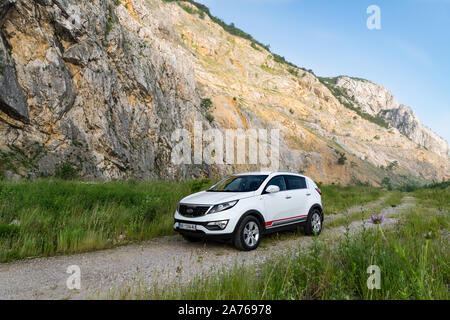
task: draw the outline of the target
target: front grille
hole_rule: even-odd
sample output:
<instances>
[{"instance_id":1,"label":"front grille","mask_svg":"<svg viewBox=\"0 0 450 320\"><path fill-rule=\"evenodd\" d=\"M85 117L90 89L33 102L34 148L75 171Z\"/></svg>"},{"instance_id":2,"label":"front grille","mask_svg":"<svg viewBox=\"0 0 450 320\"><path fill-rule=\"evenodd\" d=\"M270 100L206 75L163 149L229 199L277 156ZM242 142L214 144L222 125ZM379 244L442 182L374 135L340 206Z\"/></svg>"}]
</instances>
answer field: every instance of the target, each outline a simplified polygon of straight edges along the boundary
<instances>
[{"instance_id":1,"label":"front grille","mask_svg":"<svg viewBox=\"0 0 450 320\"><path fill-rule=\"evenodd\" d=\"M208 210L211 206L204 206L198 205L200 206L192 205L188 205L180 204L179 209L179 214L186 217L197 217L205 215Z\"/></svg>"}]
</instances>

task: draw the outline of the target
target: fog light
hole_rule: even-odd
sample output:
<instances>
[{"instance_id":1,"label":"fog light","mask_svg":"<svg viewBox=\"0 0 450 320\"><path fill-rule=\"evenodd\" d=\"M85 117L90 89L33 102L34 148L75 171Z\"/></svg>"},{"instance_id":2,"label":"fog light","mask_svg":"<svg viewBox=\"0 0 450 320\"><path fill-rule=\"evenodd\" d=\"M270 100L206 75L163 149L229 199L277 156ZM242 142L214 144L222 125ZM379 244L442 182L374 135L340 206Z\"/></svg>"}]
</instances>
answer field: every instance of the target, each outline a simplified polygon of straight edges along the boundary
<instances>
[{"instance_id":1,"label":"fog light","mask_svg":"<svg viewBox=\"0 0 450 320\"><path fill-rule=\"evenodd\" d=\"M212 230L221 230L225 229L228 223L228 220L224 220L220 221L217 221L209 222L206 226L207 229Z\"/></svg>"}]
</instances>

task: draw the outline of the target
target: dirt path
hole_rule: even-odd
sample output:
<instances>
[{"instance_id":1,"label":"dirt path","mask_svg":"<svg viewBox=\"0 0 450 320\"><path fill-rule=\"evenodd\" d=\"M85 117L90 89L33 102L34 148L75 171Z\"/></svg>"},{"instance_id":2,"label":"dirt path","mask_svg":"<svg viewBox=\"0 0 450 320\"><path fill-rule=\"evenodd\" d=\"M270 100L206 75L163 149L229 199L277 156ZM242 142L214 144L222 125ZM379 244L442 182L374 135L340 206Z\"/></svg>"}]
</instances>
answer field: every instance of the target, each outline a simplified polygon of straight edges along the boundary
<instances>
[{"instance_id":1,"label":"dirt path","mask_svg":"<svg viewBox=\"0 0 450 320\"><path fill-rule=\"evenodd\" d=\"M344 213L339 213L333 214L326 216L327 221L330 222L335 220L336 219L343 217L347 214L351 215L352 214L357 212L368 211L369 211L381 205L385 202L388 197L389 196L385 195L376 200L371 202L364 205L360 205L354 206L350 208Z\"/></svg>"},{"instance_id":2,"label":"dirt path","mask_svg":"<svg viewBox=\"0 0 450 320\"><path fill-rule=\"evenodd\" d=\"M170 236L112 249L76 255L31 259L5 264L0 264L0 299L77 299L105 297L109 289L115 289L131 283L137 279L143 282L163 285L172 281L187 280L206 272L211 272L238 263L250 264L263 262L272 255L300 246L306 246L312 241L310 237L301 237L280 241L274 241L265 248L261 248L250 252L239 252L230 245L215 243L188 243L179 236ZM81 290L77 291L67 289L66 282L70 275L66 271L70 265L79 265L81 272ZM403 210L414 205L414 199L405 196L402 204L394 208L390 207L384 208L381 213L386 215L388 225L396 222L394 216ZM326 229L326 223L321 238L330 239L343 233L346 228L340 227ZM356 221L350 224L350 232L355 232L362 228L362 221ZM361 210L373 206L373 202L365 207L357 206ZM380 200L374 202L381 204Z\"/></svg>"}]
</instances>

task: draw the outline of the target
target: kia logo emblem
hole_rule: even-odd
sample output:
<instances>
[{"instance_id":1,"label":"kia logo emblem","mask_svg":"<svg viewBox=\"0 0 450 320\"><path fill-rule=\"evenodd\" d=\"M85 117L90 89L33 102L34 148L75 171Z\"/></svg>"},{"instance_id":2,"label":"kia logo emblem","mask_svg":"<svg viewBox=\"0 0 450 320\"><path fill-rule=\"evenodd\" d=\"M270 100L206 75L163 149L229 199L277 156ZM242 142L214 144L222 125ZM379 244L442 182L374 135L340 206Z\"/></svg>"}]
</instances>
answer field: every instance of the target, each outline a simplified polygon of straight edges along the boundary
<instances>
[{"instance_id":1,"label":"kia logo emblem","mask_svg":"<svg viewBox=\"0 0 450 320\"><path fill-rule=\"evenodd\" d=\"M194 210L191 208L187 209L186 212L190 214L193 213Z\"/></svg>"}]
</instances>

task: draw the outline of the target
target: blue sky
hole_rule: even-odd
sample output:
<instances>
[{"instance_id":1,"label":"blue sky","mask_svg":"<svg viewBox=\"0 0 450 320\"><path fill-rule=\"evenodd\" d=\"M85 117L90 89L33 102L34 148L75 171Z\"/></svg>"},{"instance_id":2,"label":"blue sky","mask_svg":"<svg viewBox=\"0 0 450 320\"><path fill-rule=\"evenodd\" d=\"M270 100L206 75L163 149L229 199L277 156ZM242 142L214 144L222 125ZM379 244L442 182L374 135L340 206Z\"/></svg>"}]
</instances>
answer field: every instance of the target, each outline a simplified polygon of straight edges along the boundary
<instances>
[{"instance_id":1,"label":"blue sky","mask_svg":"<svg viewBox=\"0 0 450 320\"><path fill-rule=\"evenodd\" d=\"M233 22L238 27L249 33L260 42L270 45L272 50L301 67L312 69L317 75L326 76L347 75L369 79L384 86L394 94L399 102L412 107L422 122L450 142L450 0L327 0L196 0L210 7L211 13L228 23ZM378 5L381 10L381 30L370 30L365 26L369 15L365 12L370 5Z\"/></svg>"}]
</instances>

